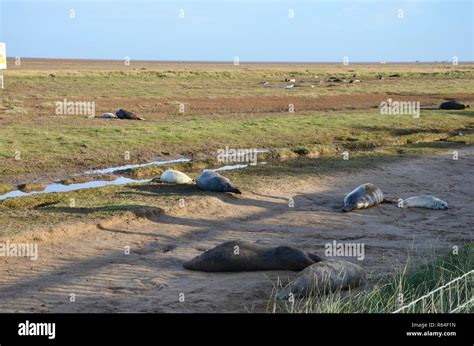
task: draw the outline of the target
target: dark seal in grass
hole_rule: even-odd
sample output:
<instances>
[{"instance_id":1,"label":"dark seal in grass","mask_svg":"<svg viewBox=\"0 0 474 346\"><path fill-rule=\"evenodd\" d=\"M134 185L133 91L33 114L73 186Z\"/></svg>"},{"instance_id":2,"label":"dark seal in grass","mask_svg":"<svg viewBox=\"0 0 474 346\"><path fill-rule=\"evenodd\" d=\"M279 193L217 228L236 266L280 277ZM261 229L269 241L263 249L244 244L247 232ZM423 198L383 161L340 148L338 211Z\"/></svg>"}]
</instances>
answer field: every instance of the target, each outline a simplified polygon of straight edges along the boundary
<instances>
[{"instance_id":1,"label":"dark seal in grass","mask_svg":"<svg viewBox=\"0 0 474 346\"><path fill-rule=\"evenodd\" d=\"M287 270L298 271L322 260L318 255L306 252L290 246L282 246L272 247L259 245L241 241L229 241L219 245L184 263L183 268L191 270L209 272L233 272L252 271L275 270Z\"/></svg>"},{"instance_id":2,"label":"dark seal in grass","mask_svg":"<svg viewBox=\"0 0 474 346\"><path fill-rule=\"evenodd\" d=\"M17 189L23 192L27 193L37 191L44 191L46 188L46 184L40 183L25 183L23 184L19 184L17 187Z\"/></svg>"},{"instance_id":3,"label":"dark seal in grass","mask_svg":"<svg viewBox=\"0 0 474 346\"><path fill-rule=\"evenodd\" d=\"M463 104L455 100L448 100L450 101L443 102L439 107L439 109L450 110L463 110L467 108L471 108L469 107L471 106Z\"/></svg>"},{"instance_id":4,"label":"dark seal in grass","mask_svg":"<svg viewBox=\"0 0 474 346\"><path fill-rule=\"evenodd\" d=\"M138 120L143 120L145 119L141 117L130 111L128 111L123 109L119 109L116 113L117 118L121 119Z\"/></svg>"}]
</instances>

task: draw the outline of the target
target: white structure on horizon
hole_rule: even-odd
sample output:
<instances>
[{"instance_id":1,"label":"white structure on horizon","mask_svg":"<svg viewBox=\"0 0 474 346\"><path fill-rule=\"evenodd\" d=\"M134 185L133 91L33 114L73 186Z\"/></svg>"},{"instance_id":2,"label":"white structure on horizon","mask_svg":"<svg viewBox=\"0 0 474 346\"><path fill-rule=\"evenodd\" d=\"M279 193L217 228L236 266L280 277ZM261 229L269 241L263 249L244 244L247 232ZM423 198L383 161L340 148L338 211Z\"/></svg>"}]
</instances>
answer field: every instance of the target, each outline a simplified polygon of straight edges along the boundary
<instances>
[{"instance_id":1,"label":"white structure on horizon","mask_svg":"<svg viewBox=\"0 0 474 346\"><path fill-rule=\"evenodd\" d=\"M6 44L2 42L0 42L0 70L5 69L7 68L6 49ZM0 74L1 83L1 87L3 90L4 86L4 79L3 74Z\"/></svg>"}]
</instances>

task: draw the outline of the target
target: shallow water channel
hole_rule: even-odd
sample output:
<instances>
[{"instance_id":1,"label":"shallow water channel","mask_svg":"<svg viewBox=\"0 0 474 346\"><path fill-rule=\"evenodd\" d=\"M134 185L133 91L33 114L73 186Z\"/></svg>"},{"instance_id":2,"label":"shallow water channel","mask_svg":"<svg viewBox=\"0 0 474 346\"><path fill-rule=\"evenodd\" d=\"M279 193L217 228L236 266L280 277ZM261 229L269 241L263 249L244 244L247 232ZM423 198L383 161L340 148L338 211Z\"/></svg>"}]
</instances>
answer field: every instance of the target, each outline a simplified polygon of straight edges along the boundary
<instances>
[{"instance_id":1,"label":"shallow water channel","mask_svg":"<svg viewBox=\"0 0 474 346\"><path fill-rule=\"evenodd\" d=\"M44 190L27 192L22 191L17 189L4 194L0 196L0 200L27 196L37 194L51 193L66 192L91 188L97 188L114 185L123 185L131 183L144 183L149 182L153 179L134 179L122 176L118 176L115 180L95 180L82 183L69 184L67 185L55 182L55 183L48 184ZM154 165L163 165L172 163L187 162L192 161L187 158L180 158L180 159L161 161L157 161L141 164L133 164L87 171L83 173L74 175L74 177L88 175L105 175L130 169ZM221 171L246 168L249 164L236 164L234 165L228 165L212 170L217 171Z\"/></svg>"}]
</instances>

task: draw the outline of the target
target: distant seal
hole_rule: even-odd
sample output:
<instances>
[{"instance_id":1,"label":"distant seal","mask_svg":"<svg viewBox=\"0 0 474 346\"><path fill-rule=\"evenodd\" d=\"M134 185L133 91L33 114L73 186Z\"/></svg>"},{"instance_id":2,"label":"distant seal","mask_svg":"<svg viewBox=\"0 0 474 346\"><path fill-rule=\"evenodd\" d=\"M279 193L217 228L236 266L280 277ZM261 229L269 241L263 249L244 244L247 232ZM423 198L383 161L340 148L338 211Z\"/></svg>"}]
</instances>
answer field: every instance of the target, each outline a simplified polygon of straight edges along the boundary
<instances>
[{"instance_id":1,"label":"distant seal","mask_svg":"<svg viewBox=\"0 0 474 346\"><path fill-rule=\"evenodd\" d=\"M471 108L469 107L471 106L463 104L455 100L448 100L450 101L443 102L439 107L439 109L450 110L463 110L467 108Z\"/></svg>"},{"instance_id":2,"label":"distant seal","mask_svg":"<svg viewBox=\"0 0 474 346\"><path fill-rule=\"evenodd\" d=\"M122 109L120 109L116 112L116 116L121 119L138 120L143 120L145 119L139 116L138 116L134 113L133 112Z\"/></svg>"},{"instance_id":3,"label":"distant seal","mask_svg":"<svg viewBox=\"0 0 474 346\"><path fill-rule=\"evenodd\" d=\"M160 178L154 179L151 181L158 182L172 183L179 184L187 184L192 183L192 179L187 175L186 174L179 171L170 169L171 170L167 170L161 174Z\"/></svg>"},{"instance_id":4,"label":"distant seal","mask_svg":"<svg viewBox=\"0 0 474 346\"><path fill-rule=\"evenodd\" d=\"M195 179L199 188L206 191L223 192L230 192L238 194L241 194L241 191L234 186L229 179L224 177L218 173L210 170L205 170Z\"/></svg>"},{"instance_id":5,"label":"distant seal","mask_svg":"<svg viewBox=\"0 0 474 346\"><path fill-rule=\"evenodd\" d=\"M313 264L322 260L318 255L306 252L296 248L288 246L282 246L272 247L259 245L241 241L228 241L217 246L211 249L183 264L184 268L192 270L208 272L234 272L249 271L272 270L288 270L299 271Z\"/></svg>"},{"instance_id":6,"label":"distant seal","mask_svg":"<svg viewBox=\"0 0 474 346\"><path fill-rule=\"evenodd\" d=\"M330 76L327 80L327 82L340 83L344 81L342 79L335 76Z\"/></svg>"},{"instance_id":7,"label":"distant seal","mask_svg":"<svg viewBox=\"0 0 474 346\"><path fill-rule=\"evenodd\" d=\"M428 195L422 195L420 196L415 196L407 198L403 202L403 207L415 207L431 209L439 210L443 210L448 209L448 203L438 198Z\"/></svg>"},{"instance_id":8,"label":"distant seal","mask_svg":"<svg viewBox=\"0 0 474 346\"><path fill-rule=\"evenodd\" d=\"M370 183L367 183L359 186L347 195L344 199L344 204L343 211L348 212L355 209L362 209L377 205L384 201L384 196L381 190L375 185Z\"/></svg>"},{"instance_id":9,"label":"distant seal","mask_svg":"<svg viewBox=\"0 0 474 346\"><path fill-rule=\"evenodd\" d=\"M40 183L23 183L25 184L21 184L17 185L17 189L21 191L26 193L36 191L44 191L46 188L46 184Z\"/></svg>"},{"instance_id":10,"label":"distant seal","mask_svg":"<svg viewBox=\"0 0 474 346\"><path fill-rule=\"evenodd\" d=\"M99 116L95 116L98 118L117 118L117 115L113 113L104 113Z\"/></svg>"},{"instance_id":11,"label":"distant seal","mask_svg":"<svg viewBox=\"0 0 474 346\"><path fill-rule=\"evenodd\" d=\"M361 266L347 261L339 260L325 260L307 267L297 276L295 280L285 287L279 290L276 295L276 299L284 300L288 299L291 292L294 297L307 297L313 295L323 294L333 292L339 289L343 290L356 287L362 284L365 280L365 272Z\"/></svg>"}]
</instances>

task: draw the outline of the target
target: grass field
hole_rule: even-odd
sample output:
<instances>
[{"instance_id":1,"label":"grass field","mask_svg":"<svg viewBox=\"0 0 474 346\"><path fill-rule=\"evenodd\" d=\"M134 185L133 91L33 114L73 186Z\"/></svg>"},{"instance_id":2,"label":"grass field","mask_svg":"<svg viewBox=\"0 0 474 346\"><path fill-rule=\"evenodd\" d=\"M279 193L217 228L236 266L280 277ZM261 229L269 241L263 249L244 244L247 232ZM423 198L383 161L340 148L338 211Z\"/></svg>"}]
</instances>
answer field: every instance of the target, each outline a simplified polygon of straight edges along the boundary
<instances>
[{"instance_id":1,"label":"grass field","mask_svg":"<svg viewBox=\"0 0 474 346\"><path fill-rule=\"evenodd\" d=\"M0 236L6 238L38 233L81 228L88 224L95 226L112 219L121 220L126 225L140 219L156 222L156 215L175 215L178 201L184 197L189 204L209 206L209 214L195 212L189 219L177 219L176 227L195 227L200 216L220 232L222 225L214 223L221 202L247 208L249 213L254 208L280 205L256 199L302 187L304 200L320 182L343 177L340 189L348 189L354 177L370 168L367 174L376 176L378 171L395 166L402 175L407 164L407 193L424 181L408 184L410 173L422 175L413 162L472 147L474 140L474 110L439 110L438 105L446 99L453 98L474 105L474 65L422 64L351 65L321 64L263 64L199 63L133 62L128 66L119 61L95 61L24 59L19 67L11 60L5 75L5 89L0 91L0 194L16 189L16 185L24 183L47 184L54 181L73 179L73 175L93 169L181 157L191 158L193 163L141 168L123 173L134 178L155 178L165 167L180 169L194 178L203 168L223 166L216 159L216 150L226 148L264 148L270 151L259 155L259 165L224 173L247 193L242 201L201 191L195 186L165 186L154 183L140 183L67 192L41 194L0 200ZM425 265L375 285L370 292L357 293L356 299L348 302L340 292L317 301L305 301L290 310L300 312L344 312L355 311L390 312L396 305L394 299L400 293L412 299L472 267L472 245L465 247L460 257L443 259L441 265ZM94 102L96 114L124 108L144 117L144 121L90 118L85 114L56 115L56 102L71 101ZM420 118L409 115L382 115L378 106L386 100L421 102ZM431 175L426 181L443 192L453 190L456 173L439 182ZM380 223L391 222L405 232L411 221L404 223L389 211L384 211ZM271 219L257 234L269 228L279 237L278 229ZM324 205L333 195L323 195L321 199L315 198L311 205ZM334 224L325 225L320 219L315 227L336 232ZM229 223L243 221L246 217L229 214ZM390 228L379 237L389 234L392 240L402 236L390 233ZM313 226L314 220L304 219L306 229ZM327 212L330 220L336 206L331 205ZM460 215L461 210L450 219L440 220L448 223ZM294 88L283 89L294 78ZM332 76L340 78L340 82L327 81ZM356 220L346 220L345 227L351 226ZM289 229L285 220L279 221L284 229ZM470 223L470 213L461 216ZM349 160L342 159L345 152L351 156ZM424 221L430 228L429 218L425 215ZM462 230L470 225L454 225ZM401 251L395 244L391 251ZM175 232L186 234L184 229Z\"/></svg>"},{"instance_id":2,"label":"grass field","mask_svg":"<svg viewBox=\"0 0 474 346\"><path fill-rule=\"evenodd\" d=\"M48 182L65 178L88 169L147 162L154 159L181 156L215 160L216 151L221 148L281 148L276 158L296 158L299 154L340 159L343 151L349 151L352 157L378 155L421 154L458 143L473 143L474 111L443 111L435 109L444 98L455 96L467 102L474 100L474 65L457 66L426 64L398 65L313 65L243 64L237 67L230 64L134 62L129 66L117 61L78 61L26 59L17 67L12 60L5 75L7 87L1 91L0 126L0 189L5 192L24 182ZM11 209L2 213L9 221L2 232L19 231L40 224L69 219L69 215L45 216L38 212L11 210L12 206L39 205L59 196L40 195L1 203ZM55 115L55 103L64 99L96 102L96 113L126 108L146 117L144 122L100 119L91 119L84 115ZM99 190L61 194L61 200L67 201L74 196L101 210L110 211L122 208L106 208L110 204L124 203L114 191L121 191L124 187L111 187ZM409 115L381 115L377 106L389 98L396 100L418 100L423 108L419 119ZM288 90L282 89L287 78L296 78L298 87ZM337 84L326 82L331 75L347 80ZM179 113L178 107L182 101L185 105L185 113ZM362 81L354 85L347 82L351 77ZM265 167L265 171L283 168L278 165ZM325 166L325 161L319 160L318 169ZM289 104L294 104L294 112L289 111ZM15 220L29 220L19 224ZM271 86L261 85L266 80ZM431 148L426 144L437 142Z\"/></svg>"},{"instance_id":3,"label":"grass field","mask_svg":"<svg viewBox=\"0 0 474 346\"><path fill-rule=\"evenodd\" d=\"M423 108L436 106L446 97L457 97L468 102L473 100L474 70L473 65L349 65L280 65L182 64L137 62L127 66L118 62L101 62L24 60L20 66L10 63L11 69L6 72L7 89L1 91L1 104L0 183L19 182L27 175L43 175L48 171L67 169L76 174L85 168L124 164L124 152L129 152L131 161L144 162L164 154L179 155L213 154L220 147L289 147L335 146L340 149L359 149L440 139L457 130L469 132L472 128L472 111L459 112L432 110L423 110L419 120L407 116L381 116L376 107L386 99L420 101ZM131 110L146 118L146 122L126 122L89 118L79 115L57 115L55 104L64 100L95 102L97 114L122 108ZM330 75L350 79L354 75L362 81L358 84L325 82ZM282 89L285 78L296 78L300 86L289 90ZM185 104L185 113L179 113L179 103ZM272 86L263 86L260 81L268 81ZM290 104L294 105L294 112L288 112ZM384 80L377 80L378 75L386 76ZM19 152L21 160L14 159Z\"/></svg>"}]
</instances>

